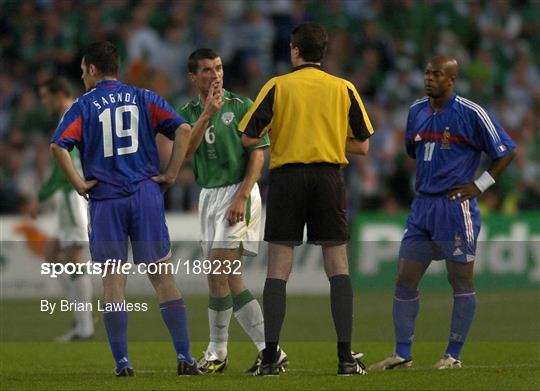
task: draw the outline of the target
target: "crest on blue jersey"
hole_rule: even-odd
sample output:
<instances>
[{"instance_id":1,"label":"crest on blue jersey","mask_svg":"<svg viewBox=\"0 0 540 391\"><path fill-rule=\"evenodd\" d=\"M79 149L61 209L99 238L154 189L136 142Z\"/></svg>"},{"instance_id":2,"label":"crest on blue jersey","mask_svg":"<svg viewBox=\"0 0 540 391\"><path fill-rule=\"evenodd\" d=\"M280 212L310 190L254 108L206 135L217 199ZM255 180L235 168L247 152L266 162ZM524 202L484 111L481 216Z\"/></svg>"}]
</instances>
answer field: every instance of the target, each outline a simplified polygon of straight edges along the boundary
<instances>
[{"instance_id":1,"label":"crest on blue jersey","mask_svg":"<svg viewBox=\"0 0 540 391\"><path fill-rule=\"evenodd\" d=\"M441 145L441 149L443 149L447 150L451 148L450 143L450 137L451 135L449 131L449 127L445 127L445 129L442 136Z\"/></svg>"}]
</instances>

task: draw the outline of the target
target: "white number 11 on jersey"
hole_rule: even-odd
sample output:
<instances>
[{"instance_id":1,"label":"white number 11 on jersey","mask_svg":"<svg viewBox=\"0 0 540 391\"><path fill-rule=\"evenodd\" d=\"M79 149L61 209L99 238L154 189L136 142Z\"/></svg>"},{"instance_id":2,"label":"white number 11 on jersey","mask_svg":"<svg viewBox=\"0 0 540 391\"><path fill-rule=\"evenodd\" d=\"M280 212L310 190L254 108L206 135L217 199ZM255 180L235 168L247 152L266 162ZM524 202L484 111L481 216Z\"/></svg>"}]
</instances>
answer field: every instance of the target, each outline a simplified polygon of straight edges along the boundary
<instances>
[{"instance_id":1,"label":"white number 11 on jersey","mask_svg":"<svg viewBox=\"0 0 540 391\"><path fill-rule=\"evenodd\" d=\"M428 142L424 144L424 161L431 161L435 147L436 142Z\"/></svg>"},{"instance_id":2,"label":"white number 11 on jersey","mask_svg":"<svg viewBox=\"0 0 540 391\"><path fill-rule=\"evenodd\" d=\"M115 133L118 138L127 137L131 137L131 142L129 146L125 147L120 147L116 149L118 155L130 154L138 151L138 136L139 130L138 126L139 122L139 111L137 105L127 105L117 107L115 111ZM102 125L103 137L104 157L109 157L113 156L113 141L112 126L111 109L108 108L101 113L98 118ZM129 113L130 117L130 127L125 129L124 128L124 113Z\"/></svg>"}]
</instances>

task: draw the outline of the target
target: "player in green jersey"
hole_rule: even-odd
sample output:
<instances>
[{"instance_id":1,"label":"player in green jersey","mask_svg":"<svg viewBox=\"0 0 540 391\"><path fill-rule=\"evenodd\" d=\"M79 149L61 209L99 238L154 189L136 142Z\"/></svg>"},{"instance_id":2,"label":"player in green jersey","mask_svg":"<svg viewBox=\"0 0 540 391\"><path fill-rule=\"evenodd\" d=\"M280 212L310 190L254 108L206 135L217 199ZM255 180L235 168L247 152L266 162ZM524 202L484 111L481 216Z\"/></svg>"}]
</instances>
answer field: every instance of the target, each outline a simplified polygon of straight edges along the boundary
<instances>
[{"instance_id":1,"label":"player in green jersey","mask_svg":"<svg viewBox=\"0 0 540 391\"><path fill-rule=\"evenodd\" d=\"M260 236L261 215L262 205L257 181L264 163L264 149L270 145L267 135L254 147L244 148L237 127L239 122L252 104L251 100L223 89L223 69L221 58L211 49L201 48L190 54L188 65L189 75L198 93L196 97L179 110L180 114L199 131L193 132L187 156L193 160L195 179L202 188L199 200L199 211L203 251L206 259L210 260L214 269L208 276L209 294L210 298L208 307L210 338L208 347L199 361L199 369L208 373L222 372L227 367L227 351L228 329L232 313L261 353L264 348L264 321L260 305L245 286L240 273L234 275L231 263L235 260L241 260L243 255L252 256L257 255ZM287 355L280 350L280 366L283 370L287 363ZM254 364L247 372L254 372L262 359L259 353Z\"/></svg>"},{"instance_id":2,"label":"player in green jersey","mask_svg":"<svg viewBox=\"0 0 540 391\"><path fill-rule=\"evenodd\" d=\"M74 190L70 183L60 170L53 158L51 164L52 171L49 177L38 190L38 198L31 203L28 211L31 216L35 218L46 201L53 200L57 217L57 224L55 237L47 241L45 259L49 262L84 262L84 243L88 241L87 228L88 224L87 213L87 201ZM42 103L50 114L60 117L69 108L73 102L71 87L68 81L61 77L56 77L45 82L38 87L38 93ZM92 288L90 275L86 274L63 274L59 276L67 298L71 302L87 303L92 301ZM94 325L91 311L75 311L72 327L67 333L56 339L62 341L83 340L92 338L94 334ZM82 171L77 149L73 149L71 155L74 162L78 162L78 170Z\"/></svg>"}]
</instances>

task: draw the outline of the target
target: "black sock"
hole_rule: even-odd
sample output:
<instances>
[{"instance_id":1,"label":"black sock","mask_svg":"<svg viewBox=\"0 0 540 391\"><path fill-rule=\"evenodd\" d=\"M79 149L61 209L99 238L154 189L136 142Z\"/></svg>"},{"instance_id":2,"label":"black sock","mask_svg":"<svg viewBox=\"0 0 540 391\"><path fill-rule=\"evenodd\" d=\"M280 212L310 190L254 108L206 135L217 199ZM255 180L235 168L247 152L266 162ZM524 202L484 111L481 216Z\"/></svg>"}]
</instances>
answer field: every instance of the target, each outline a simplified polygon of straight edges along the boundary
<instances>
[{"instance_id":1,"label":"black sock","mask_svg":"<svg viewBox=\"0 0 540 391\"><path fill-rule=\"evenodd\" d=\"M263 364L267 364L276 362L277 348L280 332L285 315L286 305L286 280L267 278L265 282L263 297L263 304L265 324L265 339L266 347L263 351Z\"/></svg>"},{"instance_id":2,"label":"black sock","mask_svg":"<svg viewBox=\"0 0 540 391\"><path fill-rule=\"evenodd\" d=\"M331 288L331 310L338 341L337 347L339 360L342 361L353 362L354 360L351 354L352 317L353 313L353 294L351 282L349 275L335 275L329 279Z\"/></svg>"},{"instance_id":3,"label":"black sock","mask_svg":"<svg viewBox=\"0 0 540 391\"><path fill-rule=\"evenodd\" d=\"M263 355L262 364L266 364L275 363L277 360L277 349L278 343L276 342L266 342L265 344L265 348L263 351Z\"/></svg>"}]
</instances>

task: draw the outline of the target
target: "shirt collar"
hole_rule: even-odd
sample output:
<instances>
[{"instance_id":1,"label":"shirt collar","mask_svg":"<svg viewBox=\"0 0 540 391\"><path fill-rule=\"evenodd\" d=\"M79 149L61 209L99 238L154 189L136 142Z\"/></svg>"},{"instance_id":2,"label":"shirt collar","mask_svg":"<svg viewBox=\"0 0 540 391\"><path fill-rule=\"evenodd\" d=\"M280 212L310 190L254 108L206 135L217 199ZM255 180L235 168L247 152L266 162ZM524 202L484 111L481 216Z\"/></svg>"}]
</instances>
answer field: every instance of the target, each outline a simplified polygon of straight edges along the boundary
<instances>
[{"instance_id":1,"label":"shirt collar","mask_svg":"<svg viewBox=\"0 0 540 391\"><path fill-rule=\"evenodd\" d=\"M295 71L310 67L318 69L321 69L321 66L317 64L311 63L308 63L304 64L294 67L292 71L294 72Z\"/></svg>"},{"instance_id":2,"label":"shirt collar","mask_svg":"<svg viewBox=\"0 0 540 391\"><path fill-rule=\"evenodd\" d=\"M438 113L440 113L447 110L451 108L455 101L456 95L455 91L451 96L449 100L440 108L437 110L436 111ZM430 112L436 112L433 109L431 105L429 98L428 100L428 108L432 111Z\"/></svg>"},{"instance_id":3,"label":"shirt collar","mask_svg":"<svg viewBox=\"0 0 540 391\"><path fill-rule=\"evenodd\" d=\"M456 95L455 91L451 96L449 100L443 107L444 109L448 109L449 108L454 104L456 96Z\"/></svg>"},{"instance_id":4,"label":"shirt collar","mask_svg":"<svg viewBox=\"0 0 540 391\"><path fill-rule=\"evenodd\" d=\"M121 82L115 79L110 79L112 80L104 80L97 82L95 88L113 88L121 84Z\"/></svg>"}]
</instances>

